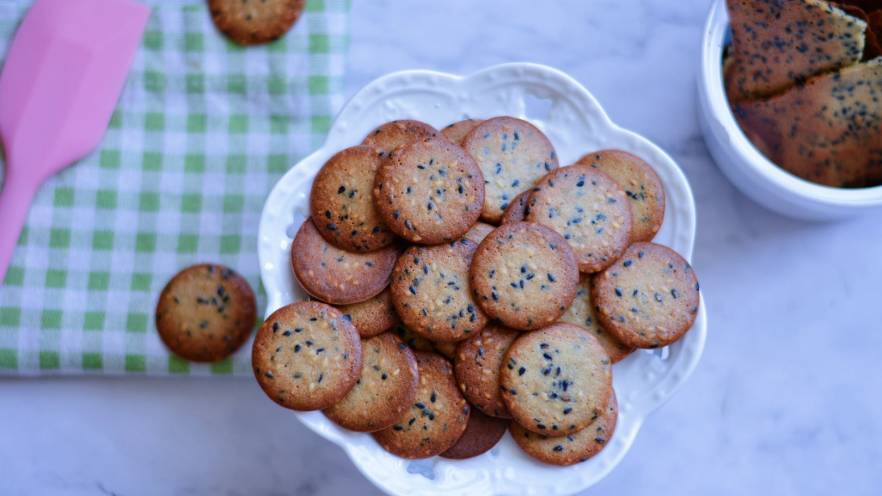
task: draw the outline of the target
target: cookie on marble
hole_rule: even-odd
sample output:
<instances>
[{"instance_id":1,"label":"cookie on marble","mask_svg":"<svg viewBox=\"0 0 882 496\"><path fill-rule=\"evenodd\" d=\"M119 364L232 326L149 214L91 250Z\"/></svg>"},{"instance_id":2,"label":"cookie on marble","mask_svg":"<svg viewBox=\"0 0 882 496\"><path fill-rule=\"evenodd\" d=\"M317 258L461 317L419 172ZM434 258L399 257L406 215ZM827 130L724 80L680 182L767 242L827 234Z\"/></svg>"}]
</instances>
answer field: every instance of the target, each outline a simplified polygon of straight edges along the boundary
<instances>
[{"instance_id":1,"label":"cookie on marble","mask_svg":"<svg viewBox=\"0 0 882 496\"><path fill-rule=\"evenodd\" d=\"M487 324L487 317L474 300L469 281L469 268L477 245L470 240L463 239L444 244L432 246L414 246L407 249L398 259L393 270L390 290L396 311L407 328L427 339L434 341L460 341L481 330Z\"/></svg>"},{"instance_id":2,"label":"cookie on marble","mask_svg":"<svg viewBox=\"0 0 882 496\"><path fill-rule=\"evenodd\" d=\"M591 275L582 274L579 283L575 299L566 312L559 321L581 326L590 331L611 357L612 364L620 361L633 352L633 348L624 344L611 334L602 328L596 316L594 305L591 300Z\"/></svg>"},{"instance_id":3,"label":"cookie on marble","mask_svg":"<svg viewBox=\"0 0 882 496\"><path fill-rule=\"evenodd\" d=\"M252 45L265 43L275 40L287 32L299 18L304 8L305 0L209 0L208 5L213 21L219 30L235 42L242 45Z\"/></svg>"},{"instance_id":4,"label":"cookie on marble","mask_svg":"<svg viewBox=\"0 0 882 496\"><path fill-rule=\"evenodd\" d=\"M532 190L528 190L518 194L505 210L500 222L502 224L525 221L528 210L528 202L530 194Z\"/></svg>"},{"instance_id":5,"label":"cookie on marble","mask_svg":"<svg viewBox=\"0 0 882 496\"><path fill-rule=\"evenodd\" d=\"M155 314L157 330L162 341L177 355L188 360L200 362L212 362L224 359L238 349L249 336L256 319L256 302L252 289L244 278L229 268L214 264L202 264L192 266L180 272L168 282L159 297Z\"/></svg>"},{"instance_id":6,"label":"cookie on marble","mask_svg":"<svg viewBox=\"0 0 882 496\"><path fill-rule=\"evenodd\" d=\"M442 129L441 132L447 139L457 144L461 144L466 135L477 126L483 122L483 120L477 119L463 119L465 120L458 121L451 124Z\"/></svg>"},{"instance_id":7,"label":"cookie on marble","mask_svg":"<svg viewBox=\"0 0 882 496\"><path fill-rule=\"evenodd\" d=\"M662 225L665 209L665 195L661 181L655 171L649 164L633 154L619 150L604 150L587 154L576 163L587 164L605 173L623 189L630 205L632 222L630 242L651 241Z\"/></svg>"},{"instance_id":8,"label":"cookie on marble","mask_svg":"<svg viewBox=\"0 0 882 496\"><path fill-rule=\"evenodd\" d=\"M558 320L571 304L576 293L579 275L574 252L560 234L540 224L521 222L502 225L487 236L475 253L470 271L471 285L478 303L487 315L514 329L525 330L539 329Z\"/></svg>"},{"instance_id":9,"label":"cookie on marble","mask_svg":"<svg viewBox=\"0 0 882 496\"><path fill-rule=\"evenodd\" d=\"M563 323L557 323L542 329L521 335L508 349L500 373L500 384L503 400L513 419L527 430L541 434L559 436L573 433L587 427L607 406L612 389L611 361L605 350L589 332L579 326Z\"/></svg>"},{"instance_id":10,"label":"cookie on marble","mask_svg":"<svg viewBox=\"0 0 882 496\"><path fill-rule=\"evenodd\" d=\"M451 459L468 459L487 452L496 445L508 429L510 421L487 416L477 410L472 409L470 413L466 430L456 443L445 452L441 453L440 457Z\"/></svg>"},{"instance_id":11,"label":"cookie on marble","mask_svg":"<svg viewBox=\"0 0 882 496\"><path fill-rule=\"evenodd\" d=\"M423 122L412 120L396 120L384 124L376 128L367 135L361 144L373 147L381 158L387 158L392 151L400 146L438 136L438 131L433 127Z\"/></svg>"},{"instance_id":12,"label":"cookie on marble","mask_svg":"<svg viewBox=\"0 0 882 496\"><path fill-rule=\"evenodd\" d=\"M481 222L476 222L466 233L463 238L470 240L479 245L487 235L496 228L492 225Z\"/></svg>"},{"instance_id":13,"label":"cookie on marble","mask_svg":"<svg viewBox=\"0 0 882 496\"><path fill-rule=\"evenodd\" d=\"M474 158L483 173L485 185L485 195L481 219L494 224L499 222L505 210L518 194L528 189L545 174L559 166L556 153L551 143L543 133L529 122L511 117L496 117L484 121L467 134L462 143L463 148Z\"/></svg>"},{"instance_id":14,"label":"cookie on marble","mask_svg":"<svg viewBox=\"0 0 882 496\"><path fill-rule=\"evenodd\" d=\"M602 270L610 265L622 254L629 244L632 223L630 206L621 187L606 174L588 165L576 164L558 169L548 174L539 182L529 198L526 220L544 225L561 234L574 251L581 272L590 273Z\"/></svg>"},{"instance_id":15,"label":"cookie on marble","mask_svg":"<svg viewBox=\"0 0 882 496\"><path fill-rule=\"evenodd\" d=\"M470 407L455 384L451 365L446 359L434 353L417 352L416 356L419 372L419 383L415 400L408 411L391 427L374 433L373 436L384 449L400 457L411 459L425 458L441 454L454 446L466 429L470 412Z\"/></svg>"},{"instance_id":16,"label":"cookie on marble","mask_svg":"<svg viewBox=\"0 0 882 496\"><path fill-rule=\"evenodd\" d=\"M564 436L552 437L530 431L514 423L511 426L512 437L521 449L530 456L545 463L563 466L567 466L584 461L596 455L606 447L614 433L618 417L618 407L615 394L611 394L608 405L604 411L584 429Z\"/></svg>"},{"instance_id":17,"label":"cookie on marble","mask_svg":"<svg viewBox=\"0 0 882 496\"><path fill-rule=\"evenodd\" d=\"M374 251L393 243L395 238L382 222L374 207L372 193L375 176L381 162L375 150L368 146L354 146L340 151L329 159L317 174L312 184L310 199L311 218L319 231L327 241L344 250L358 252Z\"/></svg>"},{"instance_id":18,"label":"cookie on marble","mask_svg":"<svg viewBox=\"0 0 882 496\"><path fill-rule=\"evenodd\" d=\"M484 328L482 332L460 343L456 351L454 362L454 369L458 385L465 396L472 405L486 414L494 417L511 418L500 394L499 374L504 362L505 353L520 333L495 323L491 323Z\"/></svg>"},{"instance_id":19,"label":"cookie on marble","mask_svg":"<svg viewBox=\"0 0 882 496\"><path fill-rule=\"evenodd\" d=\"M291 263L296 278L305 291L315 298L331 304L344 305L365 301L382 292L388 284L391 273L400 249L394 244L376 251L367 253L357 253L344 251L327 242L319 233L311 219L307 219L300 228L293 241L291 249Z\"/></svg>"},{"instance_id":20,"label":"cookie on marble","mask_svg":"<svg viewBox=\"0 0 882 496\"><path fill-rule=\"evenodd\" d=\"M390 333L385 333L362 341L362 369L356 384L342 400L324 411L325 415L335 423L347 429L360 432L372 432L389 427L397 421L413 403L416 394L419 377L415 355L398 337Z\"/></svg>"},{"instance_id":21,"label":"cookie on marble","mask_svg":"<svg viewBox=\"0 0 882 496\"><path fill-rule=\"evenodd\" d=\"M288 305L277 310L266 319L257 333L252 350L252 366L257 381L266 394L281 406L300 411L318 410L330 407L345 397L356 383L360 375L362 363L361 343L356 329L340 311L330 305L313 301L304 301Z\"/></svg>"},{"instance_id":22,"label":"cookie on marble","mask_svg":"<svg viewBox=\"0 0 882 496\"><path fill-rule=\"evenodd\" d=\"M452 241L460 238L477 222L484 199L483 177L476 163L459 147L443 138L434 138L411 143L397 148L378 170L373 191L374 202L386 226L397 235L411 242L428 245Z\"/></svg>"},{"instance_id":23,"label":"cookie on marble","mask_svg":"<svg viewBox=\"0 0 882 496\"><path fill-rule=\"evenodd\" d=\"M399 324L400 320L395 312L389 291L387 289L366 301L338 307L345 317L349 318L363 339L375 336L390 329Z\"/></svg>"},{"instance_id":24,"label":"cookie on marble","mask_svg":"<svg viewBox=\"0 0 882 496\"><path fill-rule=\"evenodd\" d=\"M638 348L657 348L671 344L684 335L692 326L696 318L700 301L699 285L696 274L688 262L676 252L667 247L652 243L636 243L631 245L616 263L595 276L592 283L592 296L601 325L625 345Z\"/></svg>"}]
</instances>

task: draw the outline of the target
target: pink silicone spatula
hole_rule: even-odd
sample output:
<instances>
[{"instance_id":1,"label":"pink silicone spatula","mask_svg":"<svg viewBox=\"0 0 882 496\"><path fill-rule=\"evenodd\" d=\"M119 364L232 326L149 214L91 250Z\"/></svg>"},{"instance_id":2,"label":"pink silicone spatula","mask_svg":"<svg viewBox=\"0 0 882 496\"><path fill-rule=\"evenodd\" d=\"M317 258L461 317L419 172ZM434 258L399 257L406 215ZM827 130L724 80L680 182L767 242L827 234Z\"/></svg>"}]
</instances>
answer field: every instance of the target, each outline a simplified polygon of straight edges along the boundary
<instances>
[{"instance_id":1,"label":"pink silicone spatula","mask_svg":"<svg viewBox=\"0 0 882 496\"><path fill-rule=\"evenodd\" d=\"M0 75L0 137L4 146L6 164L5 183L0 194L0 285L3 280L34 194L47 178L84 156L98 144L106 128L139 45L150 10L132 0L37 0L26 15L13 39Z\"/></svg>"}]
</instances>

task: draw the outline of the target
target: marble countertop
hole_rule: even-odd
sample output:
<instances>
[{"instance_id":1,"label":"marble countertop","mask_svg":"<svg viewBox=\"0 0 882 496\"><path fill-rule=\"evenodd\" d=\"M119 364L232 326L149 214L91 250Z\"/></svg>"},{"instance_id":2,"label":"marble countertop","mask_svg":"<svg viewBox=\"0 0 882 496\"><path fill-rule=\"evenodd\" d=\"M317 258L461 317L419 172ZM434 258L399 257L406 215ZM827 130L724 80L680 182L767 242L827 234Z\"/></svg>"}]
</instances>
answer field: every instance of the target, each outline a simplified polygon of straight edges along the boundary
<instances>
[{"instance_id":1,"label":"marble countertop","mask_svg":"<svg viewBox=\"0 0 882 496\"><path fill-rule=\"evenodd\" d=\"M629 454L615 471L588 493L628 495L655 493L741 495L879 494L882 489L882 359L882 261L882 223L877 215L840 223L816 224L793 221L765 211L737 192L724 178L706 151L697 123L695 82L702 26L711 0L582 0L534 2L375 0L353 2L352 43L346 93L350 94L375 77L396 69L427 68L463 73L506 61L532 61L558 67L581 81L599 99L615 122L643 134L667 150L681 164L693 187L699 218L694 264L703 284L710 322L706 354L694 375L673 399L648 419ZM265 398L251 380L153 380L98 379L0 380L0 492L10 494L62 494L299 495L376 494L376 490L352 467L341 450L319 438Z\"/></svg>"}]
</instances>

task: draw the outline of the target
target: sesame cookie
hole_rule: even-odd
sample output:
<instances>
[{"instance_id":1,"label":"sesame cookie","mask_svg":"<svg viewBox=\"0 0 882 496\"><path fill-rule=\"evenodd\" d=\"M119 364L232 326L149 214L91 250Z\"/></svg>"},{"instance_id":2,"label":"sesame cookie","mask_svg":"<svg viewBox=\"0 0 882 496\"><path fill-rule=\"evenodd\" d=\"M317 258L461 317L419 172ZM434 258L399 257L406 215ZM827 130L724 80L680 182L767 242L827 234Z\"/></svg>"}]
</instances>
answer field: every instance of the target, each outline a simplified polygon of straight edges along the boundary
<instances>
[{"instance_id":1,"label":"sesame cookie","mask_svg":"<svg viewBox=\"0 0 882 496\"><path fill-rule=\"evenodd\" d=\"M209 0L208 5L212 18L217 28L235 42L244 45L251 45L265 43L276 39L286 33L299 18L304 8L305 0Z\"/></svg>"},{"instance_id":2,"label":"sesame cookie","mask_svg":"<svg viewBox=\"0 0 882 496\"><path fill-rule=\"evenodd\" d=\"M343 305L365 301L378 294L387 286L399 249L395 244L371 253L352 253L337 248L326 241L319 233L311 219L307 219L300 228L292 243L291 254L292 268L298 281L305 291L316 298L329 303Z\"/></svg>"},{"instance_id":3,"label":"sesame cookie","mask_svg":"<svg viewBox=\"0 0 882 496\"><path fill-rule=\"evenodd\" d=\"M388 289L375 296L363 302L338 307L345 317L349 318L358 331L362 338L372 337L390 329L399 323L399 319L394 309Z\"/></svg>"},{"instance_id":4,"label":"sesame cookie","mask_svg":"<svg viewBox=\"0 0 882 496\"><path fill-rule=\"evenodd\" d=\"M658 176L650 165L635 155L619 150L603 150L584 155L577 163L583 163L600 170L605 173L623 189L630 205L632 224L630 242L651 241L660 228L663 221L665 209L665 196L662 184Z\"/></svg>"},{"instance_id":5,"label":"sesame cookie","mask_svg":"<svg viewBox=\"0 0 882 496\"><path fill-rule=\"evenodd\" d=\"M456 443L450 448L439 456L450 459L465 459L477 456L493 448L507 431L510 421L487 416L477 410L471 410L466 430Z\"/></svg>"},{"instance_id":6,"label":"sesame cookie","mask_svg":"<svg viewBox=\"0 0 882 496\"><path fill-rule=\"evenodd\" d=\"M610 359L605 350L591 334L581 327L563 323L557 323L543 329L521 335L511 346L507 352L500 373L500 385L503 399L513 419L527 430L545 435L564 435L573 433L588 426L606 408L612 389L612 377Z\"/></svg>"},{"instance_id":7,"label":"sesame cookie","mask_svg":"<svg viewBox=\"0 0 882 496\"><path fill-rule=\"evenodd\" d=\"M576 164L555 170L544 177L530 196L525 221L540 223L560 233L567 241L575 253L580 271L588 273L600 271L613 263L628 246L632 224L630 207L623 190L607 175L588 165Z\"/></svg>"},{"instance_id":8,"label":"sesame cookie","mask_svg":"<svg viewBox=\"0 0 882 496\"><path fill-rule=\"evenodd\" d=\"M864 32L867 26L865 22L844 12L823 0L728 0L727 4L732 32L732 55L734 59L734 93L739 101L778 93L814 75L854 64L862 58L865 41Z\"/></svg>"},{"instance_id":9,"label":"sesame cookie","mask_svg":"<svg viewBox=\"0 0 882 496\"><path fill-rule=\"evenodd\" d=\"M462 392L472 405L486 414L494 417L511 418L500 394L499 372L504 362L505 353L520 333L492 322L480 333L460 343L456 351L454 369L457 381Z\"/></svg>"},{"instance_id":10,"label":"sesame cookie","mask_svg":"<svg viewBox=\"0 0 882 496\"><path fill-rule=\"evenodd\" d=\"M435 348L432 342L411 331L402 325L396 325L391 331L397 336L414 351L431 352L435 351Z\"/></svg>"},{"instance_id":11,"label":"sesame cookie","mask_svg":"<svg viewBox=\"0 0 882 496\"><path fill-rule=\"evenodd\" d=\"M169 281L160 295L155 314L157 330L162 341L177 355L188 360L202 362L218 361L232 354L247 339L256 320L256 304L253 292L247 281L231 269L223 266L211 264L193 265L182 271Z\"/></svg>"},{"instance_id":12,"label":"sesame cookie","mask_svg":"<svg viewBox=\"0 0 882 496\"><path fill-rule=\"evenodd\" d=\"M452 342L432 341L432 349L446 358L453 360L455 357L458 344L457 342Z\"/></svg>"},{"instance_id":13,"label":"sesame cookie","mask_svg":"<svg viewBox=\"0 0 882 496\"><path fill-rule=\"evenodd\" d=\"M529 190L518 194L505 210L500 222L502 224L524 221L528 210L528 202L530 194L533 190Z\"/></svg>"},{"instance_id":14,"label":"sesame cookie","mask_svg":"<svg viewBox=\"0 0 882 496\"><path fill-rule=\"evenodd\" d=\"M354 386L360 375L362 362L361 342L354 326L336 309L326 304L313 301L304 301L288 305L277 310L266 319L256 335L252 350L252 364L255 376L261 387L268 396L282 406L295 410L303 411L325 409L343 399Z\"/></svg>"},{"instance_id":15,"label":"sesame cookie","mask_svg":"<svg viewBox=\"0 0 882 496\"><path fill-rule=\"evenodd\" d=\"M416 142L397 148L378 170L373 193L375 204L383 220L390 230L409 241L422 244L436 244L457 239L464 235L478 219L484 197L483 177L476 163L456 145L443 138L435 138Z\"/></svg>"},{"instance_id":16,"label":"sesame cookie","mask_svg":"<svg viewBox=\"0 0 882 496\"><path fill-rule=\"evenodd\" d=\"M481 119L465 119L460 121L453 123L442 129L441 133L449 140L457 144L461 144L466 135L477 126L483 122Z\"/></svg>"},{"instance_id":17,"label":"sesame cookie","mask_svg":"<svg viewBox=\"0 0 882 496\"><path fill-rule=\"evenodd\" d=\"M617 401L613 392L610 396L607 408L587 427L574 433L557 437L551 437L531 432L516 424L511 425L512 437L521 449L530 456L543 462L556 465L567 466L587 460L602 451L612 437L617 423L618 413Z\"/></svg>"},{"instance_id":18,"label":"sesame cookie","mask_svg":"<svg viewBox=\"0 0 882 496\"><path fill-rule=\"evenodd\" d=\"M462 435L467 426L470 409L455 383L450 363L442 357L433 353L417 352L416 357L419 370L419 383L415 400L410 409L392 427L373 433L374 437L383 448L396 455L410 459L425 458L437 455L451 448Z\"/></svg>"},{"instance_id":19,"label":"sesame cookie","mask_svg":"<svg viewBox=\"0 0 882 496\"><path fill-rule=\"evenodd\" d=\"M602 328L595 314L595 309L590 297L592 276L583 273L580 279L575 299L564 315L560 318L560 322L575 324L585 328L597 339L610 356L612 363L620 361L632 352L633 348L626 346L615 337Z\"/></svg>"},{"instance_id":20,"label":"sesame cookie","mask_svg":"<svg viewBox=\"0 0 882 496\"><path fill-rule=\"evenodd\" d=\"M616 263L594 277L592 284L592 296L601 325L623 343L629 346L640 348L656 348L671 344L684 335L693 324L697 314L700 299L699 286L696 275L690 264L670 248L652 243L636 243L631 246Z\"/></svg>"},{"instance_id":21,"label":"sesame cookie","mask_svg":"<svg viewBox=\"0 0 882 496\"><path fill-rule=\"evenodd\" d=\"M529 188L546 173L558 167L557 155L550 141L539 129L526 121L510 117L496 117L485 121L473 129L462 141L463 148L475 159L483 173L486 190L481 218L487 222L498 223L506 209L515 196Z\"/></svg>"},{"instance_id":22,"label":"sesame cookie","mask_svg":"<svg viewBox=\"0 0 882 496\"><path fill-rule=\"evenodd\" d=\"M852 188L882 185L882 57L868 62L856 64L836 71L811 78L804 84L767 99L742 102L733 106L733 111L742 129L754 145L775 164L798 177L827 186Z\"/></svg>"},{"instance_id":23,"label":"sesame cookie","mask_svg":"<svg viewBox=\"0 0 882 496\"><path fill-rule=\"evenodd\" d=\"M480 244L487 235L496 228L492 225L481 222L476 222L466 233L463 237L472 241L476 243L476 244Z\"/></svg>"},{"instance_id":24,"label":"sesame cookie","mask_svg":"<svg viewBox=\"0 0 882 496\"><path fill-rule=\"evenodd\" d=\"M384 124L376 128L367 135L361 144L373 147L381 158L387 157L392 151L400 146L414 142L430 138L435 137L439 134L435 128L425 123L414 120L396 120Z\"/></svg>"},{"instance_id":25,"label":"sesame cookie","mask_svg":"<svg viewBox=\"0 0 882 496\"><path fill-rule=\"evenodd\" d=\"M312 184L310 200L311 217L315 225L326 240L338 247L348 251L362 252L373 251L391 244L394 240L394 235L383 225L373 205L372 191L376 172L381 162L375 150L368 146L356 146L342 150L330 158L318 173Z\"/></svg>"},{"instance_id":26,"label":"sesame cookie","mask_svg":"<svg viewBox=\"0 0 882 496\"><path fill-rule=\"evenodd\" d=\"M469 284L469 267L477 245L471 241L464 239L446 244L427 247L414 246L408 249L399 257L392 274L390 289L396 311L407 328L428 339L435 341L459 341L480 330L486 325L487 317L475 303Z\"/></svg>"},{"instance_id":27,"label":"sesame cookie","mask_svg":"<svg viewBox=\"0 0 882 496\"><path fill-rule=\"evenodd\" d=\"M576 293L579 275L574 253L563 237L549 228L536 224L521 222L501 226L488 235L475 252L470 271L471 285L478 303L487 315L514 329L531 330L545 326L559 319L570 305Z\"/></svg>"},{"instance_id":28,"label":"sesame cookie","mask_svg":"<svg viewBox=\"0 0 882 496\"><path fill-rule=\"evenodd\" d=\"M342 400L324 411L325 415L338 425L350 430L362 432L371 432L387 428L393 424L403 415L413 402L416 395L419 378L416 359L412 351L396 335L389 333L384 333L372 338L362 341L362 368L356 384Z\"/></svg>"}]
</instances>

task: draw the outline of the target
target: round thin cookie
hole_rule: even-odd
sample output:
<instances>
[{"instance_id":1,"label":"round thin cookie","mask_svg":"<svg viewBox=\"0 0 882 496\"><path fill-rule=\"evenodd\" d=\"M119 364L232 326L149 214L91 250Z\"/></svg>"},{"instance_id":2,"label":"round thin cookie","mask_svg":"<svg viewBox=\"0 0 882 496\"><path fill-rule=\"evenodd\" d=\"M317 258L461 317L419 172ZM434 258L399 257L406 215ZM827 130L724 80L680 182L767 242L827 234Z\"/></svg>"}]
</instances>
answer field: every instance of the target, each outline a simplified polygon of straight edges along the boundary
<instances>
[{"instance_id":1,"label":"round thin cookie","mask_svg":"<svg viewBox=\"0 0 882 496\"><path fill-rule=\"evenodd\" d=\"M481 119L465 119L451 124L442 129L441 133L450 141L457 144L461 144L466 135L477 126L483 122Z\"/></svg>"},{"instance_id":2,"label":"round thin cookie","mask_svg":"<svg viewBox=\"0 0 882 496\"><path fill-rule=\"evenodd\" d=\"M326 240L338 247L348 251L363 252L373 251L393 243L395 237L382 223L374 207L372 193L375 175L381 161L374 149L368 146L356 146L342 150L333 156L326 162L313 181L310 198L311 219Z\"/></svg>"},{"instance_id":3,"label":"round thin cookie","mask_svg":"<svg viewBox=\"0 0 882 496\"><path fill-rule=\"evenodd\" d=\"M483 179L480 170L472 159L461 148L442 137L415 142L398 148L381 166L377 173L373 193L375 204L385 224L392 232L414 243L427 244L436 244L457 239L464 235L478 219L484 197Z\"/></svg>"},{"instance_id":4,"label":"round thin cookie","mask_svg":"<svg viewBox=\"0 0 882 496\"><path fill-rule=\"evenodd\" d=\"M431 341L459 341L482 329L487 324L487 317L474 301L469 282L469 267L477 245L469 240L463 239L446 244L427 247L415 246L407 249L398 259L393 270L390 290L396 311L407 328Z\"/></svg>"},{"instance_id":5,"label":"round thin cookie","mask_svg":"<svg viewBox=\"0 0 882 496\"><path fill-rule=\"evenodd\" d=\"M483 173L486 190L481 218L490 223L498 223L509 204L517 195L533 186L535 182L548 172L558 167L557 155L551 143L543 133L529 122L511 117L496 117L487 120L474 128L462 141L462 146L475 160Z\"/></svg>"},{"instance_id":6,"label":"round thin cookie","mask_svg":"<svg viewBox=\"0 0 882 496\"><path fill-rule=\"evenodd\" d=\"M630 206L632 221L630 242L651 241L662 225L665 209L665 195L661 180L650 165L635 155L621 150L603 150L584 155L577 163L587 164L605 173L611 178L624 190Z\"/></svg>"},{"instance_id":7,"label":"round thin cookie","mask_svg":"<svg viewBox=\"0 0 882 496\"><path fill-rule=\"evenodd\" d=\"M505 353L520 333L492 322L480 333L460 343L456 351L454 369L457 381L462 392L472 405L486 414L494 417L511 418L500 394L499 372L503 365Z\"/></svg>"},{"instance_id":8,"label":"round thin cookie","mask_svg":"<svg viewBox=\"0 0 882 496\"><path fill-rule=\"evenodd\" d=\"M362 143L372 147L378 152L379 157L384 158L389 156L390 152L403 145L437 136L438 132L435 128L425 123L414 120L396 120L384 124L376 128L367 135Z\"/></svg>"},{"instance_id":9,"label":"round thin cookie","mask_svg":"<svg viewBox=\"0 0 882 496\"><path fill-rule=\"evenodd\" d=\"M502 225L487 236L475 253L470 271L471 284L477 301L486 314L515 329L530 330L545 326L558 320L570 305L576 293L579 275L575 257L572 250L563 237L549 228L533 223L520 222Z\"/></svg>"},{"instance_id":10,"label":"round thin cookie","mask_svg":"<svg viewBox=\"0 0 882 496\"><path fill-rule=\"evenodd\" d=\"M455 384L450 363L442 357L433 353L417 352L416 356L419 372L419 383L415 400L410 409L391 427L374 433L373 436L384 449L400 457L411 459L425 458L437 455L450 449L462 435L467 426L470 410L469 406Z\"/></svg>"},{"instance_id":11,"label":"round thin cookie","mask_svg":"<svg viewBox=\"0 0 882 496\"><path fill-rule=\"evenodd\" d=\"M256 304L253 292L247 281L231 269L216 264L202 264L192 266L180 272L168 282L159 297L155 315L157 330L162 341L177 355L188 360L200 362L212 362L224 359L240 347L249 336L256 319Z\"/></svg>"},{"instance_id":12,"label":"round thin cookie","mask_svg":"<svg viewBox=\"0 0 882 496\"><path fill-rule=\"evenodd\" d=\"M696 317L700 300L699 285L696 275L689 263L673 250L664 246L652 243L636 243L631 245L616 263L594 277L592 284L592 296L601 325L623 343L629 346L640 348L657 348L671 344L684 335L691 327Z\"/></svg>"},{"instance_id":13,"label":"round thin cookie","mask_svg":"<svg viewBox=\"0 0 882 496\"><path fill-rule=\"evenodd\" d=\"M347 429L360 432L371 432L387 428L396 422L412 404L416 395L419 378L416 359L412 351L396 336L390 333L384 333L372 338L362 341L362 368L356 384L342 400L324 411L325 415L337 424Z\"/></svg>"},{"instance_id":14,"label":"round thin cookie","mask_svg":"<svg viewBox=\"0 0 882 496\"><path fill-rule=\"evenodd\" d=\"M281 406L300 411L318 410L330 407L345 397L354 386L360 375L362 362L361 342L354 327L337 309L319 302L305 301L291 304L277 310L266 319L256 335L252 350L252 365L256 379L266 394Z\"/></svg>"},{"instance_id":15,"label":"round thin cookie","mask_svg":"<svg viewBox=\"0 0 882 496\"><path fill-rule=\"evenodd\" d=\"M311 219L307 219L302 225L293 241L291 249L291 263L296 278L305 291L314 297L328 303L343 305L365 301L380 293L387 286L392 269L399 252L399 247L392 245L370 253L355 253L342 250L328 243L319 233Z\"/></svg>"},{"instance_id":16,"label":"round thin cookie","mask_svg":"<svg viewBox=\"0 0 882 496\"><path fill-rule=\"evenodd\" d=\"M463 238L470 240L479 245L487 235L496 228L492 225L481 222L477 222L466 232Z\"/></svg>"},{"instance_id":17,"label":"round thin cookie","mask_svg":"<svg viewBox=\"0 0 882 496\"><path fill-rule=\"evenodd\" d=\"M556 436L569 434L585 428L606 408L612 389L612 376L609 356L593 336L581 327L563 323L557 323L543 329L521 335L511 346L505 355L505 363L500 372L500 385L503 399L513 419L524 428L537 433Z\"/></svg>"},{"instance_id":18,"label":"round thin cookie","mask_svg":"<svg viewBox=\"0 0 882 496\"><path fill-rule=\"evenodd\" d=\"M398 324L399 320L391 300L391 296L388 289L366 301L338 307L345 317L349 318L358 331L362 338L372 337L390 329Z\"/></svg>"},{"instance_id":19,"label":"round thin cookie","mask_svg":"<svg viewBox=\"0 0 882 496\"><path fill-rule=\"evenodd\" d=\"M582 164L576 164L555 170L544 177L530 196L526 221L543 224L560 233L574 250L581 272L590 273L599 271L611 265L628 246L631 228L631 212L623 190L610 177L590 166Z\"/></svg>"},{"instance_id":20,"label":"round thin cookie","mask_svg":"<svg viewBox=\"0 0 882 496\"><path fill-rule=\"evenodd\" d=\"M455 359L458 342L452 342L432 341L432 347L434 351L451 360Z\"/></svg>"},{"instance_id":21,"label":"round thin cookie","mask_svg":"<svg viewBox=\"0 0 882 496\"><path fill-rule=\"evenodd\" d=\"M563 466L567 466L584 461L594 456L604 449L614 433L618 416L618 407L614 392L610 397L608 407L587 427L574 433L563 436L551 437L531 432L516 424L511 425L512 437L521 449L533 458L546 463Z\"/></svg>"},{"instance_id":22,"label":"round thin cookie","mask_svg":"<svg viewBox=\"0 0 882 496\"><path fill-rule=\"evenodd\" d=\"M616 363L630 354L634 349L625 345L601 327L595 313L595 309L590 297L592 276L582 273L575 299L564 315L560 318L560 322L578 325L588 330L600 343L610 356L612 363Z\"/></svg>"},{"instance_id":23,"label":"round thin cookie","mask_svg":"<svg viewBox=\"0 0 882 496\"><path fill-rule=\"evenodd\" d=\"M478 410L471 410L466 430L456 443L450 448L439 456L450 459L468 459L479 455L493 448L503 436L507 430L510 422L507 420L486 416Z\"/></svg>"},{"instance_id":24,"label":"round thin cookie","mask_svg":"<svg viewBox=\"0 0 882 496\"><path fill-rule=\"evenodd\" d=\"M531 190L527 190L517 195L505 210L500 222L502 224L524 221L528 210L528 201Z\"/></svg>"},{"instance_id":25,"label":"round thin cookie","mask_svg":"<svg viewBox=\"0 0 882 496\"><path fill-rule=\"evenodd\" d=\"M264 43L275 40L287 32L300 16L304 8L305 0L209 0L208 5L213 21L218 29L234 41L243 45L251 45Z\"/></svg>"},{"instance_id":26,"label":"round thin cookie","mask_svg":"<svg viewBox=\"0 0 882 496\"><path fill-rule=\"evenodd\" d=\"M396 325L391 331L403 341L408 346L414 351L431 352L435 351L435 348L432 342L411 331L402 325Z\"/></svg>"}]
</instances>

